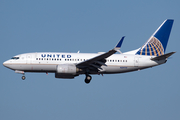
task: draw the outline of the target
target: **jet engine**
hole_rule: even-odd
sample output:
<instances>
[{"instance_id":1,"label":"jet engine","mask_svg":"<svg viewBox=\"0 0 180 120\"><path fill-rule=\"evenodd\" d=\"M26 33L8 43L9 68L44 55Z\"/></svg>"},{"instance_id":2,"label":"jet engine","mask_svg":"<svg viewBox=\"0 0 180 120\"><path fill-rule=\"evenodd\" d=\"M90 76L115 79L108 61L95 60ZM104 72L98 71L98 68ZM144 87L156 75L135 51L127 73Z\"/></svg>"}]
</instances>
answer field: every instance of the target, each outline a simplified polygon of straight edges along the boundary
<instances>
[{"instance_id":1,"label":"jet engine","mask_svg":"<svg viewBox=\"0 0 180 120\"><path fill-rule=\"evenodd\" d=\"M60 64L58 65L57 66L57 67L55 75L56 78L64 78L71 79L75 77L76 76L78 76L77 72L80 70L73 64Z\"/></svg>"}]
</instances>

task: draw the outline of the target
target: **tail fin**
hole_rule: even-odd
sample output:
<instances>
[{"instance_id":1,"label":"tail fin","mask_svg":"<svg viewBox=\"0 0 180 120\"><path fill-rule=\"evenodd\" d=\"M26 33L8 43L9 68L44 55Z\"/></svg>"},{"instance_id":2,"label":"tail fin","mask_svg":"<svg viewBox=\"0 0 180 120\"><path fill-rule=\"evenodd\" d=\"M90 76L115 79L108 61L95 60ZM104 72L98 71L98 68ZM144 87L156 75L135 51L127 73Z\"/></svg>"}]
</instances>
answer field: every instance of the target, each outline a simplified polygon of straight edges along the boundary
<instances>
[{"instance_id":1,"label":"tail fin","mask_svg":"<svg viewBox=\"0 0 180 120\"><path fill-rule=\"evenodd\" d=\"M138 51L136 54L139 55L144 55L155 56L159 56L164 55L168 41L171 30L174 20L168 19L164 21L160 26L149 39Z\"/></svg>"}]
</instances>

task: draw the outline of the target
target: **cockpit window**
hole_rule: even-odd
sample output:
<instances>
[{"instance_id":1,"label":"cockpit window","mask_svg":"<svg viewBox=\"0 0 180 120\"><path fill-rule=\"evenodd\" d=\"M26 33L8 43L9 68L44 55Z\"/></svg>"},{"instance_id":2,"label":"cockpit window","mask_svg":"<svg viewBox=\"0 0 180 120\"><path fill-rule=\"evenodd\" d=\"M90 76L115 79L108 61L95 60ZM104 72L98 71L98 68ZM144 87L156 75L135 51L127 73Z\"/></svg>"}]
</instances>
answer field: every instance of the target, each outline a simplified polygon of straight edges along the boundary
<instances>
[{"instance_id":1,"label":"cockpit window","mask_svg":"<svg viewBox=\"0 0 180 120\"><path fill-rule=\"evenodd\" d=\"M11 59L12 59L16 60L20 58L18 57L12 57Z\"/></svg>"}]
</instances>

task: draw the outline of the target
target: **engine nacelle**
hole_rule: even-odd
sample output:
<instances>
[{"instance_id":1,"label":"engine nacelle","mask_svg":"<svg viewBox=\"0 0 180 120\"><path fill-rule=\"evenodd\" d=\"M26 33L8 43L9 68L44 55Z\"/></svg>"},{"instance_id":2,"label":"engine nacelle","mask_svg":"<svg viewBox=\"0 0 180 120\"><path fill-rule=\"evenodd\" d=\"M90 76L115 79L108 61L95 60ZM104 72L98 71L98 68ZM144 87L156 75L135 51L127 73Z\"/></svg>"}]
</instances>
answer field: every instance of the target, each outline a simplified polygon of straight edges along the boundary
<instances>
[{"instance_id":1,"label":"engine nacelle","mask_svg":"<svg viewBox=\"0 0 180 120\"><path fill-rule=\"evenodd\" d=\"M57 67L55 75L56 78L61 78L72 79L77 76L78 76L80 71L83 71L75 66L77 65L71 64L60 64L58 65L57 66Z\"/></svg>"},{"instance_id":2,"label":"engine nacelle","mask_svg":"<svg viewBox=\"0 0 180 120\"><path fill-rule=\"evenodd\" d=\"M61 74L67 74L76 75L76 74L78 71L77 67L73 64L59 64L61 65L57 65L57 68L56 73Z\"/></svg>"}]
</instances>

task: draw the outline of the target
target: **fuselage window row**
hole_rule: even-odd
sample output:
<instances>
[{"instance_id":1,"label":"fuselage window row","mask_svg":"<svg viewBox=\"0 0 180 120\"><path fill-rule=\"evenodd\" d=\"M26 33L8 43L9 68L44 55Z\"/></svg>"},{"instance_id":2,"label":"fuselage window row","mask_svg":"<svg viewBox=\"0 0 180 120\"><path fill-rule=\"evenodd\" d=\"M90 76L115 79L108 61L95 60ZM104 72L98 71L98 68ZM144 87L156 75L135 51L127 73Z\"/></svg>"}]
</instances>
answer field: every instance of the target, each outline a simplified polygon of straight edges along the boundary
<instances>
[{"instance_id":1,"label":"fuselage window row","mask_svg":"<svg viewBox=\"0 0 180 120\"><path fill-rule=\"evenodd\" d=\"M52 58L36 58L36 60L50 60L57 61L61 61L61 59L59 59L57 58L58 59L54 58L50 59ZM65 59L65 61L85 61L89 59L87 59ZM107 60L107 62L127 62L127 60Z\"/></svg>"},{"instance_id":2,"label":"fuselage window row","mask_svg":"<svg viewBox=\"0 0 180 120\"><path fill-rule=\"evenodd\" d=\"M50 59L52 58L36 58L36 60L48 60L61 61L61 59L59 59L57 58L58 59L54 58ZM65 61L84 61L89 59L65 59Z\"/></svg>"},{"instance_id":3,"label":"fuselage window row","mask_svg":"<svg viewBox=\"0 0 180 120\"><path fill-rule=\"evenodd\" d=\"M107 60L107 62L127 62L127 60Z\"/></svg>"}]
</instances>

